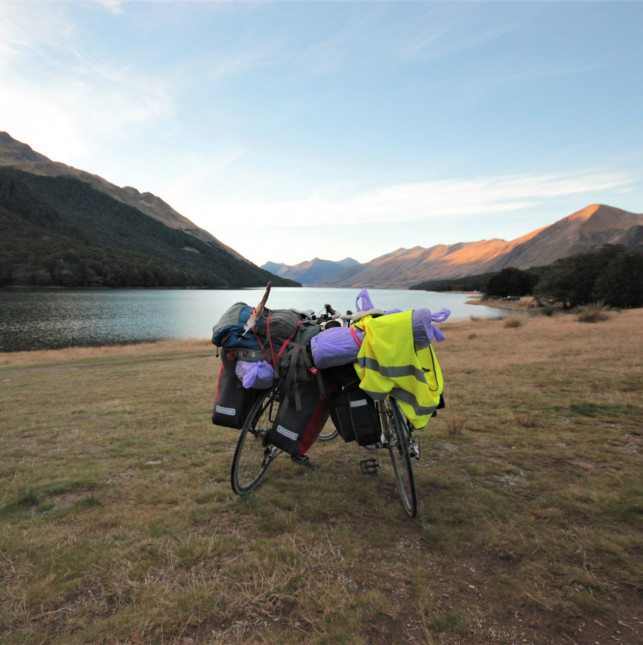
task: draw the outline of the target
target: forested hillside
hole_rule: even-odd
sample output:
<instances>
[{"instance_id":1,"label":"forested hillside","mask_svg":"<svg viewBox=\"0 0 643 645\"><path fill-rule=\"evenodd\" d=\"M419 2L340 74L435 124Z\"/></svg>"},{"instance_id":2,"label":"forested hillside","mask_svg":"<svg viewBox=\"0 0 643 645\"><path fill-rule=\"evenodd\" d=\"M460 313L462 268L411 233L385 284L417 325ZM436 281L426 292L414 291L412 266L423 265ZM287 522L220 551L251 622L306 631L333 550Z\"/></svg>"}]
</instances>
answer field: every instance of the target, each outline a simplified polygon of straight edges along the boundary
<instances>
[{"instance_id":1,"label":"forested hillside","mask_svg":"<svg viewBox=\"0 0 643 645\"><path fill-rule=\"evenodd\" d=\"M295 286L293 281L277 277L212 242L202 240L177 228L171 228L135 208L116 199L73 176L44 176L5 166L0 169L0 285L57 285L62 286L225 287L263 286L271 279L274 285Z\"/></svg>"}]
</instances>

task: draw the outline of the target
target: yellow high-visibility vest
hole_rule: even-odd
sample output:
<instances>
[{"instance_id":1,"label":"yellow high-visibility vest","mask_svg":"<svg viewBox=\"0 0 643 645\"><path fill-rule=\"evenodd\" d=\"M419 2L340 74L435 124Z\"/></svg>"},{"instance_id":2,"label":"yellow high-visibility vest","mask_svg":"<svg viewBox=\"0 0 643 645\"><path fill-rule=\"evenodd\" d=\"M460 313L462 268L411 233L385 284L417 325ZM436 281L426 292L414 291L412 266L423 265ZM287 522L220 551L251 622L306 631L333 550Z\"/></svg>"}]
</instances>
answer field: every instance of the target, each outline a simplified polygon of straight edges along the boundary
<instances>
[{"instance_id":1,"label":"yellow high-visibility vest","mask_svg":"<svg viewBox=\"0 0 643 645\"><path fill-rule=\"evenodd\" d=\"M375 400L382 400L389 396L394 397L413 426L418 429L424 427L438 406L443 389L443 378L437 358L431 346L415 351L412 327L412 311L375 317L367 316L355 324L365 335L354 367L360 379L360 387Z\"/></svg>"}]
</instances>

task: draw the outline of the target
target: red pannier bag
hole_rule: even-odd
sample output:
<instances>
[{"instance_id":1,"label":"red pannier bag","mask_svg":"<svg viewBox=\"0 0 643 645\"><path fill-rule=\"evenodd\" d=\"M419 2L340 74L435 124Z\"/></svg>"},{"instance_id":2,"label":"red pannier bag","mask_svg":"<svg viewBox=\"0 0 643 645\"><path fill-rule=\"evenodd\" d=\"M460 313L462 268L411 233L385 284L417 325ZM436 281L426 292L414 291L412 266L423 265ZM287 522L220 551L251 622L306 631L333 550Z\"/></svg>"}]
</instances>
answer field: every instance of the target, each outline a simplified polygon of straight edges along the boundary
<instances>
[{"instance_id":1,"label":"red pannier bag","mask_svg":"<svg viewBox=\"0 0 643 645\"><path fill-rule=\"evenodd\" d=\"M329 416L328 399L322 395L316 383L299 387L299 395L300 405L296 406L294 397L287 396L281 403L270 432L269 439L272 444L296 457L304 455L317 439Z\"/></svg>"}]
</instances>

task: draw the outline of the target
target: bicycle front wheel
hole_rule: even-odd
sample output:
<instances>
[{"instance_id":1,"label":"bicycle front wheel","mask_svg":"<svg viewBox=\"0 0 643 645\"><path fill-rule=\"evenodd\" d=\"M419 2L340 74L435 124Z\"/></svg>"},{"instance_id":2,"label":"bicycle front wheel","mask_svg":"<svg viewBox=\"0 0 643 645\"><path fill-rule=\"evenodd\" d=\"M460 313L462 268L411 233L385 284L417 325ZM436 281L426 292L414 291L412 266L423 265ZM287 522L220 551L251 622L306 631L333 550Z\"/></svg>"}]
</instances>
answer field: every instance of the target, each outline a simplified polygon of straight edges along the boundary
<instances>
[{"instance_id":1,"label":"bicycle front wheel","mask_svg":"<svg viewBox=\"0 0 643 645\"><path fill-rule=\"evenodd\" d=\"M231 471L231 483L233 491L238 495L245 495L250 493L260 484L270 465L281 451L268 442L268 436L278 405L275 399L275 391L269 390L255 402L242 428L235 451Z\"/></svg>"},{"instance_id":2,"label":"bicycle front wheel","mask_svg":"<svg viewBox=\"0 0 643 645\"><path fill-rule=\"evenodd\" d=\"M383 403L385 410L385 416L387 425L386 436L396 481L405 510L410 517L415 517L417 513L417 496L409 449L408 433L405 421L397 403L389 398Z\"/></svg>"}]
</instances>

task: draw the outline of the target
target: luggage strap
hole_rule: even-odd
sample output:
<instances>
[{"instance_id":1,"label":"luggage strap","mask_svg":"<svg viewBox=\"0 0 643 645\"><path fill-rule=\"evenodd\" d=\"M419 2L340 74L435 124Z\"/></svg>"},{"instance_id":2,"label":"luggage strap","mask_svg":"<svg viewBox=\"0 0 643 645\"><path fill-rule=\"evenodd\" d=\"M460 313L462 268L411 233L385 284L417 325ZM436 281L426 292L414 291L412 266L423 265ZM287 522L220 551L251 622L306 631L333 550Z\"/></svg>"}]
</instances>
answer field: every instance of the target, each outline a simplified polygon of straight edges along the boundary
<instances>
[{"instance_id":1,"label":"luggage strap","mask_svg":"<svg viewBox=\"0 0 643 645\"><path fill-rule=\"evenodd\" d=\"M354 327L350 327L350 332L358 348L361 348L362 344L362 340L359 336L357 332Z\"/></svg>"},{"instance_id":2,"label":"luggage strap","mask_svg":"<svg viewBox=\"0 0 643 645\"><path fill-rule=\"evenodd\" d=\"M289 343L297 332L301 324L301 319L297 324L291 335L284 343L275 357L275 353L270 331L270 312L268 312L267 319L267 338L269 343L270 355L267 352L253 325L252 328L256 338L267 360L273 367L276 371L278 361Z\"/></svg>"},{"instance_id":3,"label":"luggage strap","mask_svg":"<svg viewBox=\"0 0 643 645\"><path fill-rule=\"evenodd\" d=\"M284 404L287 407L291 392L294 396L296 412L302 410L301 397L299 390L298 369L301 365L306 372L315 376L318 384L320 395L325 397L325 390L322 378L318 368L312 364L305 345L293 342L290 346L290 363L286 377L283 386L283 391L285 391Z\"/></svg>"}]
</instances>

